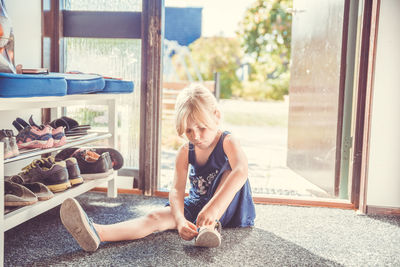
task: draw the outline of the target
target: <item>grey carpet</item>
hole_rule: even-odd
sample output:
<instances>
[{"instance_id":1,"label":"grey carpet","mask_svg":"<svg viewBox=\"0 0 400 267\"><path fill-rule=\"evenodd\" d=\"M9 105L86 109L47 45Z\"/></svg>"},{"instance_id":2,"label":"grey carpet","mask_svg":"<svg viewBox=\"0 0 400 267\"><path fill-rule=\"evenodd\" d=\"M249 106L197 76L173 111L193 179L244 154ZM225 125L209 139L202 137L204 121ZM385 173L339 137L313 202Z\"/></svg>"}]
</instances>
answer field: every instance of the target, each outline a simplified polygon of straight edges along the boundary
<instances>
[{"instance_id":1,"label":"grey carpet","mask_svg":"<svg viewBox=\"0 0 400 267\"><path fill-rule=\"evenodd\" d=\"M350 210L269 205L256 205L257 214L256 225L251 228L223 229L221 247L210 249L194 247L192 242L181 240L176 231L168 231L154 234L140 240L101 244L99 250L93 253L84 252L63 227L59 218L59 206L10 230L5 233L5 266L400 266L400 217L388 216L361 216ZM89 215L97 223L113 223L142 215L153 209L163 205L167 200L163 199L132 195L120 195L115 199L108 198L102 193L89 192L77 198Z\"/></svg>"}]
</instances>

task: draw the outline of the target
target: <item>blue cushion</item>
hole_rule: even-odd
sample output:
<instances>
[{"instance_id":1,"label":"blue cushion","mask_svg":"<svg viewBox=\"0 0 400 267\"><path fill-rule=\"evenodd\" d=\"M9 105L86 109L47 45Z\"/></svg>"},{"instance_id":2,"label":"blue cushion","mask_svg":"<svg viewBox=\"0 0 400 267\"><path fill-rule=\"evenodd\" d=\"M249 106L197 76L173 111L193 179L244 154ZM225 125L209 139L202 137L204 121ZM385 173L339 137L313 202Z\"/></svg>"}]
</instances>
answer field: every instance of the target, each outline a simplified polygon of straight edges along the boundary
<instances>
[{"instance_id":1,"label":"blue cushion","mask_svg":"<svg viewBox=\"0 0 400 267\"><path fill-rule=\"evenodd\" d=\"M103 90L99 93L129 93L133 92L134 88L134 85L132 81L124 81L116 79L105 79L105 86Z\"/></svg>"},{"instance_id":2,"label":"blue cushion","mask_svg":"<svg viewBox=\"0 0 400 267\"><path fill-rule=\"evenodd\" d=\"M58 73L50 73L49 76L58 77L62 77L66 79L67 83L67 94L84 94L97 92L103 90L105 85L105 81L101 76L93 74L80 74Z\"/></svg>"},{"instance_id":3,"label":"blue cushion","mask_svg":"<svg viewBox=\"0 0 400 267\"><path fill-rule=\"evenodd\" d=\"M32 75L24 74L0 73L0 97L29 97L52 96L64 96L67 91L67 84L66 80L62 77L56 77L43 74Z\"/></svg>"}]
</instances>

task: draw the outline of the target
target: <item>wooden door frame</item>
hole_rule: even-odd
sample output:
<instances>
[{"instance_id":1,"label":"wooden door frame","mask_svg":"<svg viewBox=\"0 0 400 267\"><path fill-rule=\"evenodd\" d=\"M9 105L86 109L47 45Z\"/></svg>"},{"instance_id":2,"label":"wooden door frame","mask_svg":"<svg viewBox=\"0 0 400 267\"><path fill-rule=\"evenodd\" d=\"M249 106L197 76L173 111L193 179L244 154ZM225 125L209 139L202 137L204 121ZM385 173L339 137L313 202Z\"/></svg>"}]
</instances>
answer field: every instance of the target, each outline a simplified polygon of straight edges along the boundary
<instances>
[{"instance_id":1,"label":"wooden door frame","mask_svg":"<svg viewBox=\"0 0 400 267\"><path fill-rule=\"evenodd\" d=\"M367 197L368 171L368 164L370 141L372 104L373 94L373 86L376 51L376 46L378 33L380 6L380 0L365 0L364 2L360 57L359 62L359 71L356 118L354 138L353 171L352 195L351 200L355 207L363 213L367 213L367 207L366 203Z\"/></svg>"},{"instance_id":2,"label":"wooden door frame","mask_svg":"<svg viewBox=\"0 0 400 267\"><path fill-rule=\"evenodd\" d=\"M142 19L142 65L141 88L141 100L140 137L139 170L139 175L142 184L141 188L145 195L152 195L157 191L158 179L160 171L161 137L161 111L162 79L162 50L164 34L163 26L164 20L164 0L143 0Z\"/></svg>"}]
</instances>

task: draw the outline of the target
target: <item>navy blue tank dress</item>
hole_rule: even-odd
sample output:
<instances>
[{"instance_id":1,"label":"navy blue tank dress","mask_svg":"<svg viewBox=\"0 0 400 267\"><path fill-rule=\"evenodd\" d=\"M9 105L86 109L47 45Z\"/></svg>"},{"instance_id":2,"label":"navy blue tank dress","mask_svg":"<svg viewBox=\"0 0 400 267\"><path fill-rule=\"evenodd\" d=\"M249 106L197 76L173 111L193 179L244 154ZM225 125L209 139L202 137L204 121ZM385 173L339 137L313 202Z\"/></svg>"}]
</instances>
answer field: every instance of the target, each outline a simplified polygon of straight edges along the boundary
<instances>
[{"instance_id":1,"label":"navy blue tank dress","mask_svg":"<svg viewBox=\"0 0 400 267\"><path fill-rule=\"evenodd\" d=\"M189 178L191 185L189 196L184 199L184 214L186 219L195 223L199 212L213 196L222 178L224 172L231 169L228 159L223 149L223 141L225 137L230 132L224 131L205 165L199 166L196 161L194 146L192 143L189 143ZM254 225L255 214L255 210L248 178L242 188L238 191L220 220L223 227L246 227Z\"/></svg>"}]
</instances>

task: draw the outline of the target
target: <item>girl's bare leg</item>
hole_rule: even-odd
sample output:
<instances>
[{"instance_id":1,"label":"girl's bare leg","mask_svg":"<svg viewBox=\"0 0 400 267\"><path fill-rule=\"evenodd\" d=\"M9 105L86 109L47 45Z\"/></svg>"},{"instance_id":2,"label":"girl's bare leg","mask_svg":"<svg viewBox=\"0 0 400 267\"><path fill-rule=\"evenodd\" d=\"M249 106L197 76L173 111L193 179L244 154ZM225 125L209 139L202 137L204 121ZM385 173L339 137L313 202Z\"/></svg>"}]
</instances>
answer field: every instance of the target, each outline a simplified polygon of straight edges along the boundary
<instances>
[{"instance_id":1,"label":"girl's bare leg","mask_svg":"<svg viewBox=\"0 0 400 267\"><path fill-rule=\"evenodd\" d=\"M133 240L142 238L154 232L163 231L171 229L176 229L176 223L174 218L171 212L171 208L168 206L152 212L145 216L122 222L114 224L108 225L93 224L99 236L101 241L114 241Z\"/></svg>"}]
</instances>

